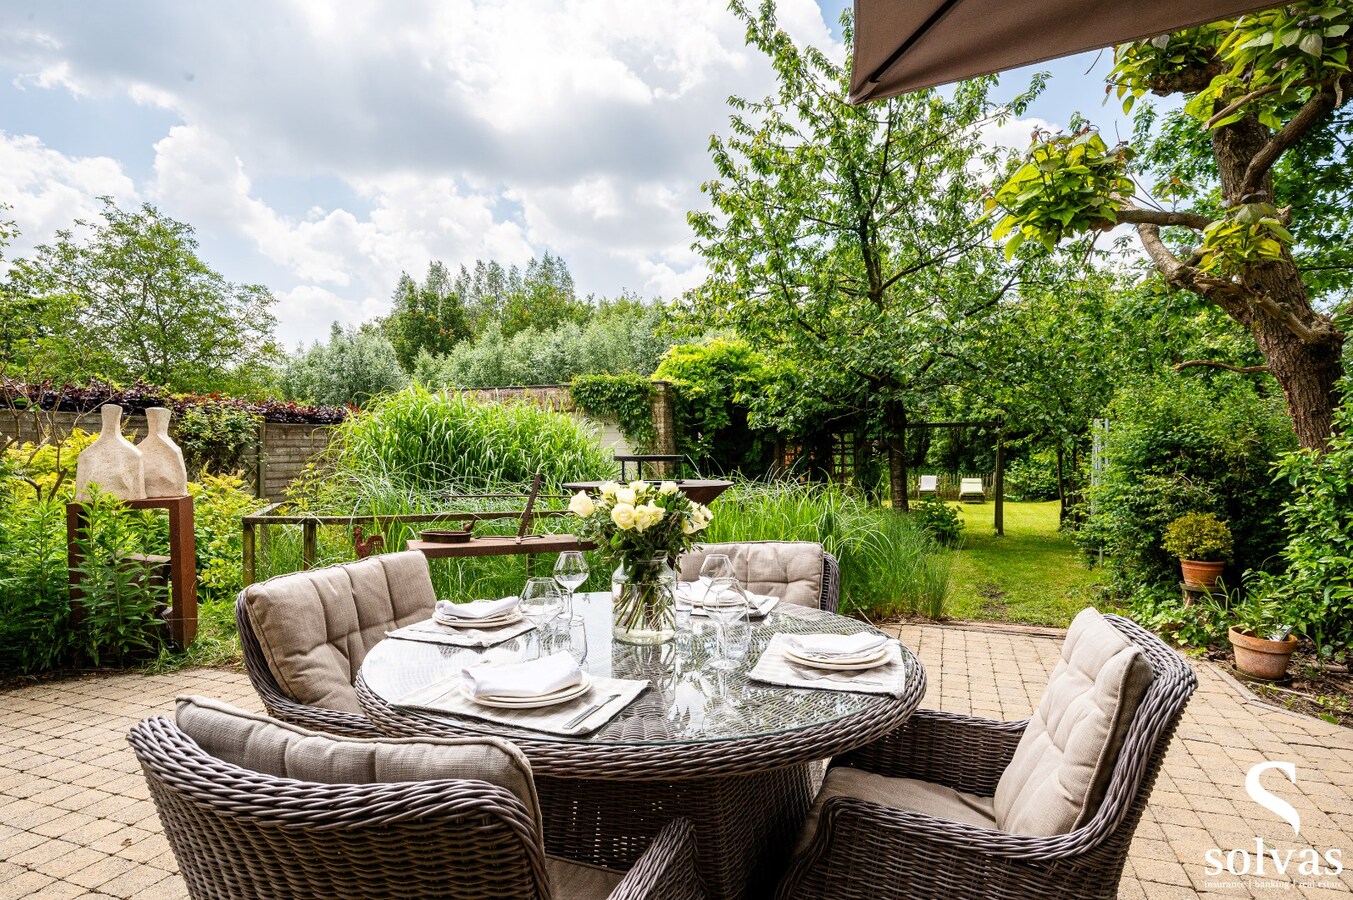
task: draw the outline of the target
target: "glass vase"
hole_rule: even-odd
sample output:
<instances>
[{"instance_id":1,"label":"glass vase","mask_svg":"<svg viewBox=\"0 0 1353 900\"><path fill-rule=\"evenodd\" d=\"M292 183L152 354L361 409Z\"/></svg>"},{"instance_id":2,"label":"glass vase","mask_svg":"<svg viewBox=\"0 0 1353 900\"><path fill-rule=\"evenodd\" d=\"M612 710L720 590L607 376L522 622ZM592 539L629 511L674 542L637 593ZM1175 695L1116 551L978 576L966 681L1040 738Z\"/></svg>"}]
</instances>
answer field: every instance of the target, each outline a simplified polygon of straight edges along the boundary
<instances>
[{"instance_id":1,"label":"glass vase","mask_svg":"<svg viewBox=\"0 0 1353 900\"><path fill-rule=\"evenodd\" d=\"M614 640L628 644L646 645L659 644L672 640L675 635L674 590L676 575L665 557L623 560L612 575L613 621L612 633Z\"/></svg>"}]
</instances>

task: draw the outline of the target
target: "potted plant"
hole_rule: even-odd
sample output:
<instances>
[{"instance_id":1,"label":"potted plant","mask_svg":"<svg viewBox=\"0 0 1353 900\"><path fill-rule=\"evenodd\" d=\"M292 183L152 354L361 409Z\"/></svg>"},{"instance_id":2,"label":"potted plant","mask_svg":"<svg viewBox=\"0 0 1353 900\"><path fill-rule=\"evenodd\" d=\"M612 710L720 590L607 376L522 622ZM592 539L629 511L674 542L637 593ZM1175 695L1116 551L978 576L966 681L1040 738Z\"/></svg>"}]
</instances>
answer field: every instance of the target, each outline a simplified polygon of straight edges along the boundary
<instances>
[{"instance_id":1,"label":"potted plant","mask_svg":"<svg viewBox=\"0 0 1353 900\"><path fill-rule=\"evenodd\" d=\"M1233 551L1232 533L1226 523L1211 513L1187 513L1171 522L1167 527L1162 545L1165 550L1180 559L1184 583L1190 587L1208 588L1215 587Z\"/></svg>"},{"instance_id":2,"label":"potted plant","mask_svg":"<svg viewBox=\"0 0 1353 900\"><path fill-rule=\"evenodd\" d=\"M1233 604L1230 609L1231 626L1228 631L1228 637L1233 649L1237 668L1246 675L1267 680L1277 680L1283 678L1298 643L1290 626L1284 623L1284 606L1260 585L1260 589L1251 590L1241 602Z\"/></svg>"}]
</instances>

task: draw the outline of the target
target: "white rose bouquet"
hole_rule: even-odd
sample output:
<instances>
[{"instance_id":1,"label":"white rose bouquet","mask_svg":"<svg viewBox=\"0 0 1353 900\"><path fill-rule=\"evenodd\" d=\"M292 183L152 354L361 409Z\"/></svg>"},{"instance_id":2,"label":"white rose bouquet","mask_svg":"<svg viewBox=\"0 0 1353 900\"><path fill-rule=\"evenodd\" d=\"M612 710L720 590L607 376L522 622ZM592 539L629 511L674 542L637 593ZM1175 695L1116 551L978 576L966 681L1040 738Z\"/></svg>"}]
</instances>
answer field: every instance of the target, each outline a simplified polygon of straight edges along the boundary
<instances>
[{"instance_id":1,"label":"white rose bouquet","mask_svg":"<svg viewBox=\"0 0 1353 900\"><path fill-rule=\"evenodd\" d=\"M623 640L644 640L644 635L658 635L651 640L665 640L671 634L671 568L713 519L709 508L688 498L673 481L665 481L658 485L635 480L626 485L608 481L600 486L595 497L582 491L570 498L569 510L580 519L579 536L596 544L601 555L617 567L615 575L615 636Z\"/></svg>"}]
</instances>

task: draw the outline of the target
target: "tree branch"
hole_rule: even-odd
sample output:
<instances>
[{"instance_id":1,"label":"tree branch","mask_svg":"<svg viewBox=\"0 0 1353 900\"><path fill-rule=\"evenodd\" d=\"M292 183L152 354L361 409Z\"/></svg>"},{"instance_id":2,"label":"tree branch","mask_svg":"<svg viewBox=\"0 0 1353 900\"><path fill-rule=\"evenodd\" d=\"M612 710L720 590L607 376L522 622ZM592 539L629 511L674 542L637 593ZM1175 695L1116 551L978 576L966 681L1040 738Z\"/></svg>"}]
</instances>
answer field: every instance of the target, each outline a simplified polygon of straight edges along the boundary
<instances>
[{"instance_id":1,"label":"tree branch","mask_svg":"<svg viewBox=\"0 0 1353 900\"><path fill-rule=\"evenodd\" d=\"M1214 360L1187 360L1174 365L1174 371L1178 372L1191 367L1205 367L1216 368L1244 374L1257 373L1267 373L1271 371L1269 365L1243 366L1238 366Z\"/></svg>"},{"instance_id":2,"label":"tree branch","mask_svg":"<svg viewBox=\"0 0 1353 900\"><path fill-rule=\"evenodd\" d=\"M1144 209L1133 206L1126 206L1119 210L1117 216L1119 223L1160 226L1179 226L1201 231L1211 224L1212 220L1203 215L1187 212L1170 212Z\"/></svg>"},{"instance_id":3,"label":"tree branch","mask_svg":"<svg viewBox=\"0 0 1353 900\"><path fill-rule=\"evenodd\" d=\"M1307 101L1302 107L1261 149L1248 164L1235 200L1257 192L1262 181L1281 155L1344 101L1348 99L1353 88L1353 76L1345 75L1326 84Z\"/></svg>"}]
</instances>

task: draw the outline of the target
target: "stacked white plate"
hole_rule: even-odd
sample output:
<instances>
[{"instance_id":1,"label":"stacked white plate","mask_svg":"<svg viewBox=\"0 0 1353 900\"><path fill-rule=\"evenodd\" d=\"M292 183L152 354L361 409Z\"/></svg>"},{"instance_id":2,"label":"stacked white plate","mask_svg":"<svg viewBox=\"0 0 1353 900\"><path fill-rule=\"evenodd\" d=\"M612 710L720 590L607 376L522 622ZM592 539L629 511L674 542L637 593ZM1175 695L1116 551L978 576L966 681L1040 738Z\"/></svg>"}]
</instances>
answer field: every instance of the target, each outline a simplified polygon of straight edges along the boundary
<instances>
[{"instance_id":1,"label":"stacked white plate","mask_svg":"<svg viewBox=\"0 0 1353 900\"><path fill-rule=\"evenodd\" d=\"M438 624L450 627L461 628L489 629L513 624L522 620L523 616L519 610L514 609L506 613L488 618L471 618L447 616L434 612L433 619Z\"/></svg>"},{"instance_id":2,"label":"stacked white plate","mask_svg":"<svg viewBox=\"0 0 1353 900\"><path fill-rule=\"evenodd\" d=\"M534 697L512 697L474 696L467 683L462 685L462 690L469 699L476 703L493 708L508 709L530 709L547 707L571 701L587 693L591 686L591 677L583 671L580 683L566 687L554 692Z\"/></svg>"},{"instance_id":3,"label":"stacked white plate","mask_svg":"<svg viewBox=\"0 0 1353 900\"><path fill-rule=\"evenodd\" d=\"M886 643L877 649L853 656L837 654L829 655L817 655L798 652L789 647L784 647L784 654L793 662L814 668L841 671L863 670L876 667L888 661L891 643Z\"/></svg>"}]
</instances>

